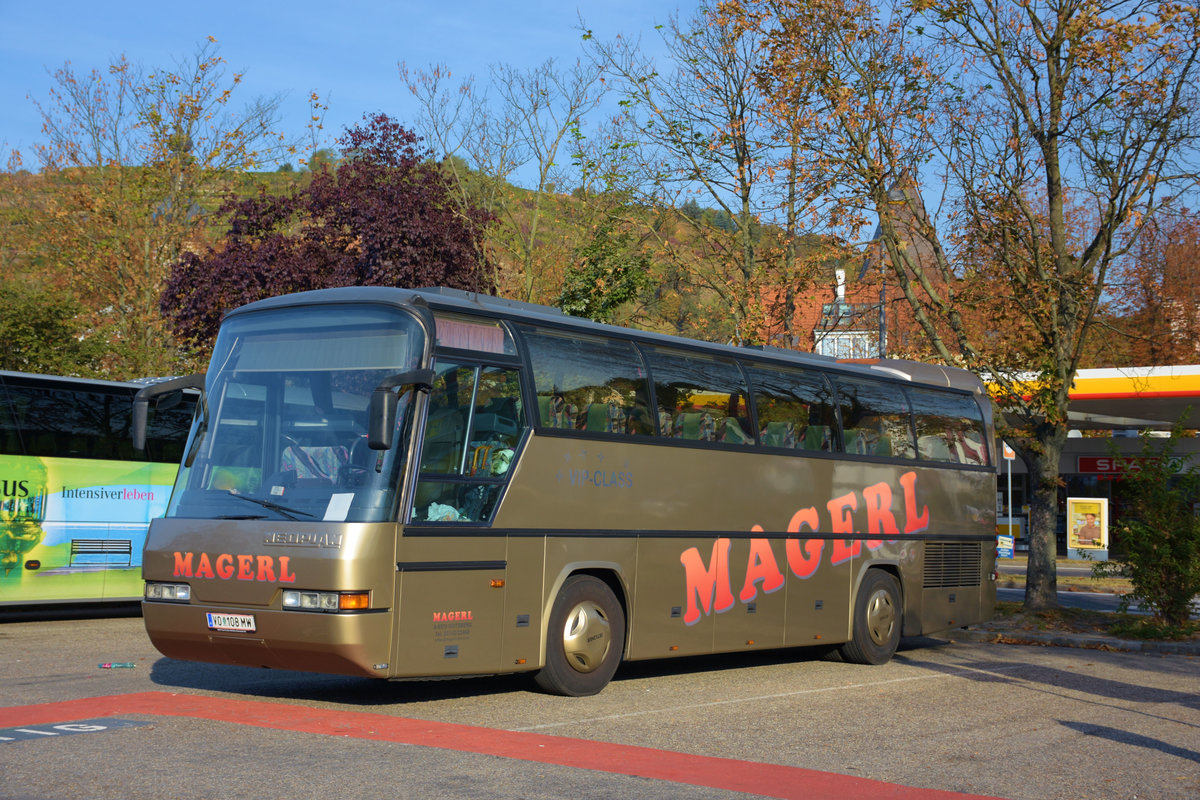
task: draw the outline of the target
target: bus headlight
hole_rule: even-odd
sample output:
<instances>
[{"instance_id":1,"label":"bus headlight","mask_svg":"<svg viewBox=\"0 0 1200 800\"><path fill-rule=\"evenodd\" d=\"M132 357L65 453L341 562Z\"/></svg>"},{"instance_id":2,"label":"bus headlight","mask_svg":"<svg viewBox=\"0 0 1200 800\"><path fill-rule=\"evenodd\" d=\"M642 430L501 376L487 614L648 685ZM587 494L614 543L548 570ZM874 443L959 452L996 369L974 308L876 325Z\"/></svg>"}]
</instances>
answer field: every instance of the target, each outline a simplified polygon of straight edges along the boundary
<instances>
[{"instance_id":1,"label":"bus headlight","mask_svg":"<svg viewBox=\"0 0 1200 800\"><path fill-rule=\"evenodd\" d=\"M145 586L144 595L145 599L149 600L186 603L190 601L190 586L186 584L147 582Z\"/></svg>"},{"instance_id":2,"label":"bus headlight","mask_svg":"<svg viewBox=\"0 0 1200 800\"><path fill-rule=\"evenodd\" d=\"M328 612L363 610L369 608L369 592L330 592L299 590L284 590L283 595L283 609L290 610Z\"/></svg>"}]
</instances>

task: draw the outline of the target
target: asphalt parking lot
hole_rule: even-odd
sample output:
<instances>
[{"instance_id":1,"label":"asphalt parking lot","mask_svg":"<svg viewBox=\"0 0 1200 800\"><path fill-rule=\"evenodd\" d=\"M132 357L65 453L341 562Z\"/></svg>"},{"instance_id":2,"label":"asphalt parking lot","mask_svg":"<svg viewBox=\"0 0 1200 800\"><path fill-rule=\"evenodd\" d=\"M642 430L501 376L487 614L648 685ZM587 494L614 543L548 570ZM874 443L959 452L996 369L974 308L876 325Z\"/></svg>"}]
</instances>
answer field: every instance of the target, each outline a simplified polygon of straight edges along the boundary
<instances>
[{"instance_id":1,"label":"asphalt parking lot","mask_svg":"<svg viewBox=\"0 0 1200 800\"><path fill-rule=\"evenodd\" d=\"M874 668L830 662L804 650L628 664L598 697L566 698L538 694L522 676L396 683L186 663L162 658L150 645L137 618L13 621L0 626L0 766L0 798L322 797L571 798L596 797L952 797L950 793L1009 798L1194 798L1200 795L1200 663L1196 657L909 639L891 664ZM101 669L99 663L133 663L133 668Z\"/></svg>"}]
</instances>

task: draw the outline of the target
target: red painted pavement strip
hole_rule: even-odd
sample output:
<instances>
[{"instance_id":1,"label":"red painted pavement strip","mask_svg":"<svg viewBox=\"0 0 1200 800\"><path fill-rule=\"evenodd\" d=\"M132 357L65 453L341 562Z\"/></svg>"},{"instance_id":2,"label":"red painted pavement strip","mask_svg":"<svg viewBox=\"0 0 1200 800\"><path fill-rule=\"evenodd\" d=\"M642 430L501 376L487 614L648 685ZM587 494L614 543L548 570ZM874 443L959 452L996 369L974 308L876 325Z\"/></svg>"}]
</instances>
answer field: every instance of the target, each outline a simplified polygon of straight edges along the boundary
<instances>
[{"instance_id":1,"label":"red painted pavement strip","mask_svg":"<svg viewBox=\"0 0 1200 800\"><path fill-rule=\"evenodd\" d=\"M0 727L15 727L130 714L189 717L275 729L394 742L564 766L782 798L802 798L806 800L995 800L981 796L897 785L857 777L786 766L697 755L597 741L413 719L373 713L340 711L276 703L157 692L143 692L24 706L0 708Z\"/></svg>"}]
</instances>

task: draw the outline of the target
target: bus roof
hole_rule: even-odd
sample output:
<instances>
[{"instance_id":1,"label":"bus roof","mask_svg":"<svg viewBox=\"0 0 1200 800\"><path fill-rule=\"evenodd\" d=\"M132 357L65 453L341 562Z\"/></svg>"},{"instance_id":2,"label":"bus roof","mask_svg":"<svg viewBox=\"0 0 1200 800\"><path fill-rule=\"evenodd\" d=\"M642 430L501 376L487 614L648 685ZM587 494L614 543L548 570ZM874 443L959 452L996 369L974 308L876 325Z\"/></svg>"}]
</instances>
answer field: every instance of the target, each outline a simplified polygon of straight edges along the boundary
<instances>
[{"instance_id":1,"label":"bus roof","mask_svg":"<svg viewBox=\"0 0 1200 800\"><path fill-rule=\"evenodd\" d=\"M113 387L136 388L140 385L137 381L124 381L105 379L64 376L14 371L0 370L0 382L6 378L71 385L81 388L88 386L108 386ZM150 381L155 381L160 379L143 379Z\"/></svg>"},{"instance_id":2,"label":"bus roof","mask_svg":"<svg viewBox=\"0 0 1200 800\"><path fill-rule=\"evenodd\" d=\"M986 389L977 375L964 369L897 359L841 360L828 356L767 346L735 346L611 325L568 315L557 308L444 287L409 288L357 286L314 290L264 299L233 309L226 317L269 309L312 305L373 303L399 306L425 306L435 311L454 312L533 323L587 334L617 336L649 344L689 349L700 349L714 354L801 366L816 366L829 371L891 378L983 394Z\"/></svg>"}]
</instances>

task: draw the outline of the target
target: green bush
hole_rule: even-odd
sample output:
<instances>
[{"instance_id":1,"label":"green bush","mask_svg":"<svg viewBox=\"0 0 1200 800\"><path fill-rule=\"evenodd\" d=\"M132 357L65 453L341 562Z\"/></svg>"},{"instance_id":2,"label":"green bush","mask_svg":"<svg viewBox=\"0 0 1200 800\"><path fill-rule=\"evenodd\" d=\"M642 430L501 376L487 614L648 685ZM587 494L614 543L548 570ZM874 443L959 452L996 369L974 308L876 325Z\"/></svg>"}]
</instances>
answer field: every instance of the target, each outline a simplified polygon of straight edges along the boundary
<instances>
[{"instance_id":1,"label":"green bush","mask_svg":"<svg viewBox=\"0 0 1200 800\"><path fill-rule=\"evenodd\" d=\"M82 306L72 295L63 291L52 291L18 280L0 279L0 340L5 344L0 350L0 369L14 371L63 375L95 376L101 373L101 362L107 350L104 341L81 322Z\"/></svg>"},{"instance_id":2,"label":"green bush","mask_svg":"<svg viewBox=\"0 0 1200 800\"><path fill-rule=\"evenodd\" d=\"M1151 611L1156 623L1176 628L1188 627L1191 601L1200 593L1200 518L1197 505L1200 501L1200 475L1188 456L1176 456L1175 451L1182 431L1178 425L1167 439L1143 437L1143 447L1135 468L1124 471L1124 501L1116 528L1122 560L1101 562L1092 568L1096 577L1115 576L1129 578L1133 590L1122 597L1122 611L1134 600Z\"/></svg>"}]
</instances>

